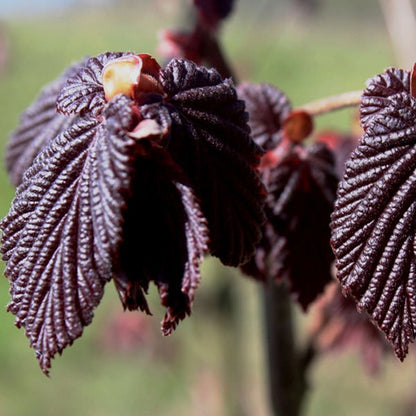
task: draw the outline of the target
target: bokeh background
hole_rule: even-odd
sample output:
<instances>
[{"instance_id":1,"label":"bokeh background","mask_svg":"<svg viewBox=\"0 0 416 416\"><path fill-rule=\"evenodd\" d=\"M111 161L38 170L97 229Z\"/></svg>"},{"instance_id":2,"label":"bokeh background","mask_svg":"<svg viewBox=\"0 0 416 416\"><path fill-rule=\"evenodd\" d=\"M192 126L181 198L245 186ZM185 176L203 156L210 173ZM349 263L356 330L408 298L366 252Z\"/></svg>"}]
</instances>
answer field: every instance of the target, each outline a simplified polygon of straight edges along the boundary
<instances>
[{"instance_id":1,"label":"bokeh background","mask_svg":"<svg viewBox=\"0 0 416 416\"><path fill-rule=\"evenodd\" d=\"M197 292L192 316L180 324L176 332L168 338L163 338L158 327L163 314L153 287L150 303L154 316L149 318L140 313L124 313L112 284L108 284L103 302L97 309L93 323L75 344L54 360L50 379L42 374L22 330L13 327L13 317L5 311L8 300L8 281L3 277L0 281L0 416L67 416L71 415L96 416L227 416L269 416L265 382L266 366L264 358L261 287L235 270L222 267L216 260L208 259L203 264L203 280ZM365 80L396 62L378 0L330 0L314 1L319 7L303 7L301 0L237 0L235 11L222 28L221 37L227 55L241 80L273 83L286 92L295 107L318 98L364 87ZM19 114L35 97L43 85L58 76L67 66L85 56L104 52L129 50L157 55L158 32L165 28L180 27L185 2L172 0L0 0L0 148L4 149L9 133L17 126ZM305 414L309 416L413 415L414 402L415 365L412 352L404 364L400 363L390 354L385 358L377 376L367 374L356 351L352 349L342 353L319 356L312 367ZM317 129L350 130L354 113L348 110L318 118ZM14 193L2 164L0 171L0 216L7 212ZM314 313L305 316L296 308L299 343L305 342Z\"/></svg>"}]
</instances>

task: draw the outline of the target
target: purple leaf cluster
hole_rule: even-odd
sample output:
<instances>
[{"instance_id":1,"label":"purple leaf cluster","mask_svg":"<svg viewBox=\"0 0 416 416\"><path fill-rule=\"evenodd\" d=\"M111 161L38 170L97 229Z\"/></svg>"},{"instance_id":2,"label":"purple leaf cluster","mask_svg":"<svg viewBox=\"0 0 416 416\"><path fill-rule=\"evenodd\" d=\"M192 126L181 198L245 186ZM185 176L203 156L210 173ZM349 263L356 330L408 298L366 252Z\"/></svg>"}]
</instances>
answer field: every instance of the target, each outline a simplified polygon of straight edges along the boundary
<instances>
[{"instance_id":1,"label":"purple leaf cluster","mask_svg":"<svg viewBox=\"0 0 416 416\"><path fill-rule=\"evenodd\" d=\"M260 236L260 226L264 221L263 204L266 192L256 172L263 151L250 139L244 103L239 100L231 82L223 80L215 70L208 70L183 59L173 60L163 69L148 55L106 53L79 63L43 91L36 101L22 116L20 126L11 137L6 156L11 181L18 187L10 211L1 223L3 259L7 261L5 273L10 282L11 301L8 308L16 317L16 325L24 328L44 372L48 373L51 359L82 334L83 328L91 322L94 310L102 298L105 284L113 279L124 308L150 312L145 296L151 281L155 283L166 311L162 324L163 334L169 334L184 317L190 314L194 293L200 279L199 265L205 253L211 253L227 264L236 266L249 259ZM132 82L117 78L117 70L128 77L130 69L139 70L137 79ZM107 84L103 74L113 78Z\"/></svg>"},{"instance_id":2,"label":"purple leaf cluster","mask_svg":"<svg viewBox=\"0 0 416 416\"><path fill-rule=\"evenodd\" d=\"M245 84L239 90L240 97L246 100L254 140L267 150L260 169L262 178L268 190L268 195L265 208L267 221L263 228L263 236L255 256L242 269L245 273L263 281L273 280L278 281L283 279L289 283L290 291L304 309L322 292L325 286L331 279L331 267L333 256L330 244L330 230L329 225L338 179L335 169L335 159L331 150L323 143L316 143L308 146L291 140L286 134L285 124L291 113L291 106L286 96L278 89L269 85L251 85Z\"/></svg>"}]
</instances>

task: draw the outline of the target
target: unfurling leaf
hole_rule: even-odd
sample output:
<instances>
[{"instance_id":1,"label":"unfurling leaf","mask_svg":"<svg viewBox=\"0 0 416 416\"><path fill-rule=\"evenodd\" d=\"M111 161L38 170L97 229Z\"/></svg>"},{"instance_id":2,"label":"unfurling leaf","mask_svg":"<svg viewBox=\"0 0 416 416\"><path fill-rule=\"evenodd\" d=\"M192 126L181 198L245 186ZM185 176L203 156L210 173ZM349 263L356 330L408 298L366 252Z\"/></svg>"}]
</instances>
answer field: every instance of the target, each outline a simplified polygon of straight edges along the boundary
<instances>
[{"instance_id":1,"label":"unfurling leaf","mask_svg":"<svg viewBox=\"0 0 416 416\"><path fill-rule=\"evenodd\" d=\"M279 144L283 136L283 125L285 120L288 116L292 109L289 101L286 95L280 89L268 84L241 84L238 88L238 96L246 102L247 110L250 116L249 121L253 138L257 144L261 146L266 150L272 150Z\"/></svg>"},{"instance_id":2,"label":"unfurling leaf","mask_svg":"<svg viewBox=\"0 0 416 416\"><path fill-rule=\"evenodd\" d=\"M361 118L365 133L346 166L344 178L338 189L338 195L332 220L332 242L337 260L338 277L345 293L351 295L356 301L359 309L367 311L373 321L384 333L394 347L397 356L403 360L408 350L408 344L415 339L416 301L415 286L416 282L415 231L416 205L416 101L410 94L409 73L398 69L390 69L370 80L363 94L361 110Z\"/></svg>"},{"instance_id":3,"label":"unfurling leaf","mask_svg":"<svg viewBox=\"0 0 416 416\"><path fill-rule=\"evenodd\" d=\"M200 279L199 263L207 249L208 228L194 193L181 169L171 158L168 152L149 141L144 140L139 146L140 151L135 166L135 174L133 186L133 196L129 203L125 218L124 239L120 249L120 268L114 276L114 280L124 306L131 310L139 308L148 312L148 308L143 292L147 291L149 280L154 280L159 289L163 305L167 307L167 312L161 328L168 335L176 326L179 321L189 314L194 292Z\"/></svg>"},{"instance_id":4,"label":"unfurling leaf","mask_svg":"<svg viewBox=\"0 0 416 416\"><path fill-rule=\"evenodd\" d=\"M210 251L225 264L235 266L248 261L254 251L255 244L261 237L259 225L264 222L263 204L266 192L258 176L252 168L258 167L263 151L250 138L244 102L237 99L236 93L230 80L223 81L216 71L198 67L190 61L178 59L172 61L161 73L161 81L164 91L169 95L169 110L172 120L172 131L168 149L175 162L179 164L190 179L195 190L201 201L201 207L208 221L210 232Z\"/></svg>"},{"instance_id":5,"label":"unfurling leaf","mask_svg":"<svg viewBox=\"0 0 416 416\"><path fill-rule=\"evenodd\" d=\"M299 144L282 151L280 159L275 164L262 169L262 174L269 192L266 202L266 215L268 219L263 236L256 255L242 270L264 281L270 276L277 280L284 279L289 282L291 292L305 310L309 305L323 290L325 286L331 279L331 265L333 257L329 242L330 238L329 221L338 180L334 170L334 160L332 152L322 143L317 143L305 148Z\"/></svg>"},{"instance_id":6,"label":"unfurling leaf","mask_svg":"<svg viewBox=\"0 0 416 416\"><path fill-rule=\"evenodd\" d=\"M208 248L224 262L236 265L248 258L259 238L263 212L264 189L255 171L262 153L248 135L247 115L230 81L223 81L214 69L209 71L183 60L172 61L164 70L148 55L107 53L81 63L45 91L22 119L23 126L12 137L8 167L18 187L10 212L2 221L2 254L7 263L5 273L11 283L9 310L16 315L16 325L24 327L44 372L48 373L51 359L82 334L83 328L91 322L95 308L101 300L105 283L113 278L124 307L150 313L145 297L149 282L154 281L166 310L161 329L167 336L191 310L194 293L200 279L199 265ZM33 147L21 161L18 152ZM52 113L53 101L64 115Z\"/></svg>"},{"instance_id":7,"label":"unfurling leaf","mask_svg":"<svg viewBox=\"0 0 416 416\"><path fill-rule=\"evenodd\" d=\"M243 272L263 281L284 279L289 283L290 291L306 311L308 306L322 291L331 278L332 251L330 245L330 233L329 222L338 181L333 153L322 143L306 146L298 142L304 140L305 132L309 132L312 126L307 113L291 112L291 106L286 96L276 88L265 84L259 85L244 84L239 90L240 97L244 97L247 103L254 140L268 149L261 164L261 176L269 192L265 209L267 221L263 228L263 237L253 258L242 268Z\"/></svg>"}]
</instances>

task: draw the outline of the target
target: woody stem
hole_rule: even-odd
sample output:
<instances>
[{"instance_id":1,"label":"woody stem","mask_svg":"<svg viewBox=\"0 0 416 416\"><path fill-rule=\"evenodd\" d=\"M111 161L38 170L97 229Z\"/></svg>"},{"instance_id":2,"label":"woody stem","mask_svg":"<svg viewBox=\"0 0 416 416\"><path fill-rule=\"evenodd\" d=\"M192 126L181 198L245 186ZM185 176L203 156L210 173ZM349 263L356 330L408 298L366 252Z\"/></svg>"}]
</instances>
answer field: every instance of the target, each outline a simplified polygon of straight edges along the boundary
<instances>
[{"instance_id":1,"label":"woody stem","mask_svg":"<svg viewBox=\"0 0 416 416\"><path fill-rule=\"evenodd\" d=\"M307 388L306 378L308 365L304 365L304 356L296 344L295 335L295 327L291 300L287 285L283 283L276 283L270 275L269 280L266 284L264 290L264 308L265 330L267 350L266 358L269 380L269 391L272 414L276 416L299 416L302 410L302 406Z\"/></svg>"},{"instance_id":2,"label":"woody stem","mask_svg":"<svg viewBox=\"0 0 416 416\"><path fill-rule=\"evenodd\" d=\"M344 93L337 95L328 97L311 102L301 106L298 110L303 110L310 114L311 116L323 114L333 111L348 107L356 106L360 104L361 100L362 93L361 89L356 91L353 91Z\"/></svg>"}]
</instances>

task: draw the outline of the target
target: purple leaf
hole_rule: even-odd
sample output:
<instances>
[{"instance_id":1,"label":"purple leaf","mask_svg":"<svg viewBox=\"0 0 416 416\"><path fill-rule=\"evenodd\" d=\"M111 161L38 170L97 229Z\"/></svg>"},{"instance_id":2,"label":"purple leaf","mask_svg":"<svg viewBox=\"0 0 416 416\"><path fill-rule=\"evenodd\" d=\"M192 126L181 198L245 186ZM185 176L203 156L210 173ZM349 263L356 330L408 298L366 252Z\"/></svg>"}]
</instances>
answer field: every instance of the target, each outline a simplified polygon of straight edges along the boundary
<instances>
[{"instance_id":1,"label":"purple leaf","mask_svg":"<svg viewBox=\"0 0 416 416\"><path fill-rule=\"evenodd\" d=\"M367 127L368 123L376 116L383 111L385 107L389 105L389 98L397 94L400 94L404 92L408 93L410 88L410 72L395 68L389 68L385 73L375 76L367 81L367 87L363 93L360 108L360 117L363 128Z\"/></svg>"},{"instance_id":2,"label":"purple leaf","mask_svg":"<svg viewBox=\"0 0 416 416\"><path fill-rule=\"evenodd\" d=\"M408 83L409 74L398 70L387 70L385 74L375 77L363 95L370 103L372 90L376 93L373 103L381 103L378 97L383 96L383 106L371 113L367 111L367 104L362 107L365 133L347 165L343 181L340 185L332 221L332 242L337 259L338 277L345 293L350 294L358 304L358 308L367 311L373 321L384 333L394 347L397 356L403 360L408 350L408 344L414 340L416 313L415 283L416 279L415 236L416 202L416 101L402 86ZM384 90L374 86L382 85L381 80L388 86Z\"/></svg>"},{"instance_id":3,"label":"purple leaf","mask_svg":"<svg viewBox=\"0 0 416 416\"><path fill-rule=\"evenodd\" d=\"M113 277L124 307L150 312L144 295L151 280L158 286L162 304L167 308L161 331L168 335L190 311L194 292L200 279L199 263L206 252L210 233L210 251L227 263L236 265L247 260L260 236L265 191L256 172L262 151L249 137L246 111L229 80L223 81L216 71L200 68L184 60L172 61L165 70L159 71L159 65L148 55L139 55L127 60L116 60L111 67L109 95L105 95L101 75L104 65L125 54L102 54L85 62L67 81L57 99L59 110L66 114L79 113L57 128L46 132L42 150L26 170L9 213L2 222L2 255L7 262L5 275L10 279L12 300L8 309L16 315L16 324L25 328L31 344L37 351L42 369L47 374L52 358L82 334L83 328L91 322L93 311L102 297L104 284ZM134 63L141 59L144 65L138 82ZM54 90L47 100L50 109Z\"/></svg>"},{"instance_id":4,"label":"purple leaf","mask_svg":"<svg viewBox=\"0 0 416 416\"><path fill-rule=\"evenodd\" d=\"M241 84L238 88L238 96L245 101L248 112L250 116L249 121L252 136L256 143L261 146L266 150L272 150L279 144L282 139L282 132L283 122L290 113L292 109L289 100L283 92L274 86L267 84Z\"/></svg>"},{"instance_id":5,"label":"purple leaf","mask_svg":"<svg viewBox=\"0 0 416 416\"><path fill-rule=\"evenodd\" d=\"M194 292L198 285L200 278L199 264L207 250L208 230L205 219L200 210L199 203L181 170L164 149L144 139L139 145L138 156L135 166L135 176L133 184L133 197L129 200L124 229L124 240L120 250L120 268L115 277L115 283L124 306L130 310L139 309L149 312L144 295L148 288L149 281L154 280L159 289L162 303L168 309L162 324L162 330L165 335L170 334L180 320L190 313Z\"/></svg>"},{"instance_id":6,"label":"purple leaf","mask_svg":"<svg viewBox=\"0 0 416 416\"><path fill-rule=\"evenodd\" d=\"M58 79L46 86L36 100L20 117L20 126L10 137L6 152L6 167L13 185L18 186L21 182L23 174L43 147L53 138L68 127L75 121L75 117L66 117L56 112L56 98L67 78L74 74L83 63L83 61L71 67L62 75Z\"/></svg>"},{"instance_id":7,"label":"purple leaf","mask_svg":"<svg viewBox=\"0 0 416 416\"><path fill-rule=\"evenodd\" d=\"M180 165L184 172L190 179L196 194L200 199L202 210L207 218L210 230L210 251L224 263L236 266L249 260L260 237L260 226L264 220L263 205L265 190L253 168L257 168L263 151L250 139L244 103L237 99L236 92L229 80L223 81L215 70L207 70L185 60L175 59L161 73L161 83L168 96L167 104L172 120L172 129L168 149L176 163Z\"/></svg>"},{"instance_id":8,"label":"purple leaf","mask_svg":"<svg viewBox=\"0 0 416 416\"><path fill-rule=\"evenodd\" d=\"M129 101L125 96L108 104L105 111L106 130L96 120L87 118L78 120L73 126L53 139L37 158L25 175L9 213L2 221L2 254L7 263L5 274L10 279L12 300L7 308L16 315L16 325L24 327L32 347L36 350L42 370L48 374L51 358L81 335L84 327L91 322L94 309L102 298L104 285L112 276L113 265L122 239L123 216L130 193L135 141L126 134L136 123Z\"/></svg>"},{"instance_id":9,"label":"purple leaf","mask_svg":"<svg viewBox=\"0 0 416 416\"><path fill-rule=\"evenodd\" d=\"M275 164L262 168L262 176L269 191L266 203L266 215L268 220L264 228L262 240L253 259L242 268L245 273L264 281L270 276L277 280L284 279L289 282L291 292L305 310L309 305L323 290L325 286L331 279L331 266L333 257L330 245L330 232L329 223L338 180L335 170L333 153L322 143L317 143L305 148L300 145L289 145L286 149L283 141L278 149L281 157Z\"/></svg>"}]
</instances>

